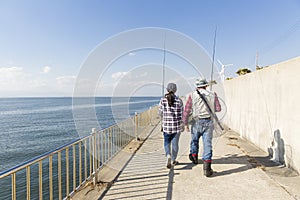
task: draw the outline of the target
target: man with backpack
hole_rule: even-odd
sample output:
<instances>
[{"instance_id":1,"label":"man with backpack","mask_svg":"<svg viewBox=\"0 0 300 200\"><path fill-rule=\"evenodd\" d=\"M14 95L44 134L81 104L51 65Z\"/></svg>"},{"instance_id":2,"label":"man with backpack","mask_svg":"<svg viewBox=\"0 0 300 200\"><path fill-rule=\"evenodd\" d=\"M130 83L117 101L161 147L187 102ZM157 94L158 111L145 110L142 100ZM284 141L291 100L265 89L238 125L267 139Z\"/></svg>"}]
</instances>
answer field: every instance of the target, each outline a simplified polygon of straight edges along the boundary
<instances>
[{"instance_id":1,"label":"man with backpack","mask_svg":"<svg viewBox=\"0 0 300 200\"><path fill-rule=\"evenodd\" d=\"M190 94L186 103L183 116L183 121L185 125L185 131L190 132L188 124L188 119L191 112L192 114L191 137L189 160L190 159L194 164L198 164L199 139L202 135L203 147L203 153L202 157L203 163L203 169L205 177L209 177L214 173L211 167L212 159L212 139L214 126L213 123L213 116L211 103L210 98L214 96L206 90L208 83L205 79L197 79L195 83L196 89L193 93Z\"/></svg>"}]
</instances>

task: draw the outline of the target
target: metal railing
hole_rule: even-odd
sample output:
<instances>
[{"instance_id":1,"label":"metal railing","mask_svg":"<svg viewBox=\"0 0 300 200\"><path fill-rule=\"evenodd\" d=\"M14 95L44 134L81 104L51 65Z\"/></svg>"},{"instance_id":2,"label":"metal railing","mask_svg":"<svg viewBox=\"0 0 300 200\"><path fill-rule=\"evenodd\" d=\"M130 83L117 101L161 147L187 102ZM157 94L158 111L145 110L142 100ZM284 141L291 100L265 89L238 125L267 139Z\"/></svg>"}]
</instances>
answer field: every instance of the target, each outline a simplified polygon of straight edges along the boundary
<instances>
[{"instance_id":1,"label":"metal railing","mask_svg":"<svg viewBox=\"0 0 300 200\"><path fill-rule=\"evenodd\" d=\"M99 131L93 129L91 134L86 137L65 145L50 152L37 157L1 173L0 174L1 187L0 192L0 199L10 199L14 200L19 199L40 199L38 200L47 199L67 199L88 181L92 180L97 181L97 172L111 159L132 140L139 137L139 135L144 128L149 125L156 116L158 107L156 106L140 114L137 114L119 123Z\"/></svg>"}]
</instances>

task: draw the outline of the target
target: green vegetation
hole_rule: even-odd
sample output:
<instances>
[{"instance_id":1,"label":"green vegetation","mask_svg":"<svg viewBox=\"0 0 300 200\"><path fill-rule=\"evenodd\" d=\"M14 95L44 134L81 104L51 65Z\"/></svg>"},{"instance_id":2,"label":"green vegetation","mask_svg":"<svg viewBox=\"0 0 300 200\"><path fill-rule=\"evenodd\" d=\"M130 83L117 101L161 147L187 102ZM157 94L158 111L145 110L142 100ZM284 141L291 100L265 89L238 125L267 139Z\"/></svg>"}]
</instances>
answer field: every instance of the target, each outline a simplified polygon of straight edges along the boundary
<instances>
[{"instance_id":1,"label":"green vegetation","mask_svg":"<svg viewBox=\"0 0 300 200\"><path fill-rule=\"evenodd\" d=\"M270 66L263 66L261 67L257 65L256 68L256 70L260 70L268 67Z\"/></svg>"},{"instance_id":2,"label":"green vegetation","mask_svg":"<svg viewBox=\"0 0 300 200\"><path fill-rule=\"evenodd\" d=\"M239 75L239 76L244 75L248 73L251 73L251 70L247 68L242 68L240 69L235 73Z\"/></svg>"}]
</instances>

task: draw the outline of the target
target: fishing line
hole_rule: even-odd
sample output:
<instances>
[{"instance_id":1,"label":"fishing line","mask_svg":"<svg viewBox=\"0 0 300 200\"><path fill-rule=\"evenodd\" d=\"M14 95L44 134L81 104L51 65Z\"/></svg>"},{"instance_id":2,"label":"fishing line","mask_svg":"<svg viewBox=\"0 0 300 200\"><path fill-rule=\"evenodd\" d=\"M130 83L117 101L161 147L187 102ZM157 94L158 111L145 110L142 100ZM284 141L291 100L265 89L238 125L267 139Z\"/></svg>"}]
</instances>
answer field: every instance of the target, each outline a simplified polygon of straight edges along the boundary
<instances>
[{"instance_id":1,"label":"fishing line","mask_svg":"<svg viewBox=\"0 0 300 200\"><path fill-rule=\"evenodd\" d=\"M164 39L164 45L163 58L162 73L162 96L164 96L164 91L165 77L165 68L166 54L165 44L166 42L166 34L165 32Z\"/></svg>"},{"instance_id":2,"label":"fishing line","mask_svg":"<svg viewBox=\"0 0 300 200\"><path fill-rule=\"evenodd\" d=\"M210 87L210 91L212 91L212 87L213 75L213 71L215 56L216 42L217 27L216 25L214 36L213 50L212 59L211 73L211 77L210 81L211 81Z\"/></svg>"}]
</instances>

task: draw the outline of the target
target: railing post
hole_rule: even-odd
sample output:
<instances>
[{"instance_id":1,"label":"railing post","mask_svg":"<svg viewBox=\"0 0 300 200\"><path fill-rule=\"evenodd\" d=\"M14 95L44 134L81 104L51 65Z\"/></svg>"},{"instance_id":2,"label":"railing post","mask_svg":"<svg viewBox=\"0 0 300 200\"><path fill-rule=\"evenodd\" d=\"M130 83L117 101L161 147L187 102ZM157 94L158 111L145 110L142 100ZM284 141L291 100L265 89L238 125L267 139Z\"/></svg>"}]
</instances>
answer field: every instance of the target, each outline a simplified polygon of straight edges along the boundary
<instances>
[{"instance_id":1,"label":"railing post","mask_svg":"<svg viewBox=\"0 0 300 200\"><path fill-rule=\"evenodd\" d=\"M98 181L97 172L96 174L97 169L96 152L96 128L93 128L92 131L92 141L93 147L92 147L93 163L93 176L94 174L93 180L93 184L96 185Z\"/></svg>"},{"instance_id":2,"label":"railing post","mask_svg":"<svg viewBox=\"0 0 300 200\"><path fill-rule=\"evenodd\" d=\"M38 167L39 171L39 200L42 200L43 198L43 175L42 171L43 173L42 166L42 161L39 161Z\"/></svg>"},{"instance_id":3,"label":"railing post","mask_svg":"<svg viewBox=\"0 0 300 200\"><path fill-rule=\"evenodd\" d=\"M31 193L30 188L30 166L27 166L26 169L26 181L27 195L27 200L30 200L30 191Z\"/></svg>"},{"instance_id":4,"label":"railing post","mask_svg":"<svg viewBox=\"0 0 300 200\"><path fill-rule=\"evenodd\" d=\"M138 115L136 111L135 114L135 121L134 119L135 123L135 138L137 142L138 140Z\"/></svg>"},{"instance_id":5,"label":"railing post","mask_svg":"<svg viewBox=\"0 0 300 200\"><path fill-rule=\"evenodd\" d=\"M16 173L14 173L10 176L12 177L11 183L12 181L11 187L12 185L12 200L16 200Z\"/></svg>"},{"instance_id":6,"label":"railing post","mask_svg":"<svg viewBox=\"0 0 300 200\"><path fill-rule=\"evenodd\" d=\"M53 200L53 167L52 169L53 164L52 166L53 161L53 157L51 154L49 157L49 199L52 200Z\"/></svg>"},{"instance_id":7,"label":"railing post","mask_svg":"<svg viewBox=\"0 0 300 200\"><path fill-rule=\"evenodd\" d=\"M58 154L58 199L61 200L62 200L62 174L61 159L61 151L59 151Z\"/></svg>"},{"instance_id":8,"label":"railing post","mask_svg":"<svg viewBox=\"0 0 300 200\"><path fill-rule=\"evenodd\" d=\"M149 117L149 125L152 126L153 125L152 122L152 114L151 110L152 112L152 107L150 106L148 111Z\"/></svg>"}]
</instances>

